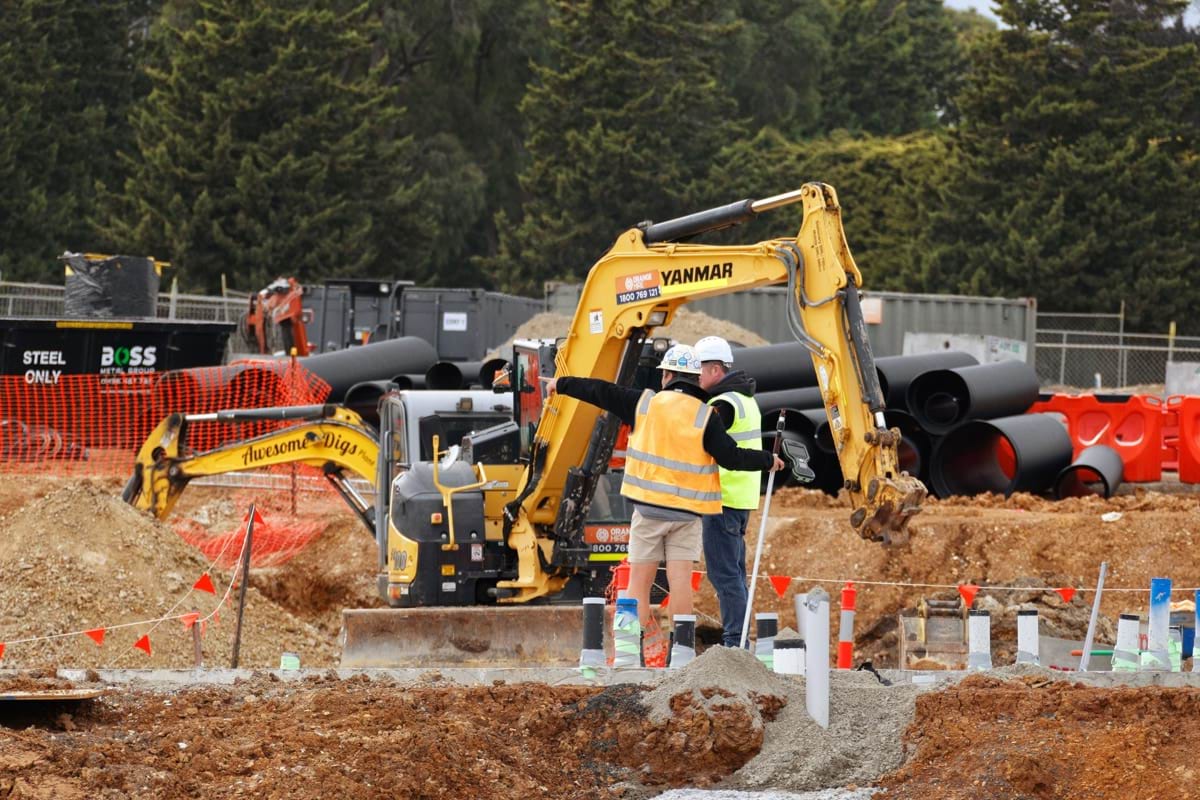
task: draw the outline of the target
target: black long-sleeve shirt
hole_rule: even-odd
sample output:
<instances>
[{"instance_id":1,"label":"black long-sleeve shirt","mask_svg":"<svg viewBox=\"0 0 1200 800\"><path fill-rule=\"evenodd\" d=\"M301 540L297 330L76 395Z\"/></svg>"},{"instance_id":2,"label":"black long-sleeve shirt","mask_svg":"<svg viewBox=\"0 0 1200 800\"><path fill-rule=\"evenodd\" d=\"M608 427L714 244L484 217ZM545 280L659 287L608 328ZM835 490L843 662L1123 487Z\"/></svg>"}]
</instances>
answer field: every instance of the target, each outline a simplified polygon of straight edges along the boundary
<instances>
[{"instance_id":1,"label":"black long-sleeve shirt","mask_svg":"<svg viewBox=\"0 0 1200 800\"><path fill-rule=\"evenodd\" d=\"M556 381L556 390L561 394L583 401L614 414L631 427L635 425L637 408L642 392L603 380L563 376ZM720 467L731 470L748 471L769 470L774 463L771 451L739 447L727 432L727 425L716 412L709 415L703 438L704 447ZM696 398L702 403L707 401L709 395L695 383L675 379L662 391L678 391Z\"/></svg>"}]
</instances>

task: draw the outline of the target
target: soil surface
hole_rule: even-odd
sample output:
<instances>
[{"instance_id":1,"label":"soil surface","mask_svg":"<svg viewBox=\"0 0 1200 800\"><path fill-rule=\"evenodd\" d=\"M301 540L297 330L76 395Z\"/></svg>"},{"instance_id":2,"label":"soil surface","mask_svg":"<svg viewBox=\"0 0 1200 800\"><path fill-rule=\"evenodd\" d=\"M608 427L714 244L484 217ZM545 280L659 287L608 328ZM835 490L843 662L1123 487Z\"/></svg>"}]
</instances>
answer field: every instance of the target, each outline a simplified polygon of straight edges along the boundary
<instances>
[{"instance_id":1,"label":"soil surface","mask_svg":"<svg viewBox=\"0 0 1200 800\"><path fill-rule=\"evenodd\" d=\"M882 684L868 672L835 675L829 730L816 728L803 709L803 682L769 673L748 653L711 646L685 669L664 674L655 686L451 685L433 673L415 686L322 675L302 681L275 681L265 674L241 685L166 691L113 687L99 700L7 715L0 730L0 797L428 797L639 797L673 786L792 790L884 783L891 797L1113 797L1144 785L1143 797L1170 798L1194 795L1186 720L1197 714L1200 689L1087 689L1040 677L1013 684L978 677L942 693ZM66 688L53 667L192 667L192 634L178 621L132 624L195 609L208 619L201 648L208 666L229 664L233 623L226 597L233 571L213 556L212 544L236 538L251 500L277 537L256 539L241 644L242 666L275 667L284 651L298 652L304 667L336 665L340 608L374 604L376 557L371 538L334 495L191 487L167 523L154 521L120 502L120 480L37 476L0 482L0 641L6 643L0 666L34 670L0 678L0 692ZM1178 588L1200 585L1200 560L1194 540L1200 506L1195 496L1146 494L1052 502L1028 496L931 500L913 523L908 544L886 548L853 535L845 500L787 488L773 497L768 514L757 609L779 611L781 628L795 626L791 595L827 578L836 632L840 580L858 580L855 662L895 663L897 613L929 597L954 597L954 588L890 584L979 584L976 607L993 609L995 663L1012 657L1012 613L1031 604L1042 610L1043 631L1081 640L1091 602L1090 590L1065 600L1054 588L1093 586L1101 560L1110 566L1099 643L1104 643L1118 612L1143 612L1150 577L1170 576ZM717 611L711 585L702 583L696 608L711 635ZM765 576L796 577L780 597ZM207 569L218 594L192 589ZM753 516L747 537L751 560L761 518ZM131 646L145 632L153 643L151 655ZM102 647L81 632L105 628Z\"/></svg>"},{"instance_id":2,"label":"soil surface","mask_svg":"<svg viewBox=\"0 0 1200 800\"><path fill-rule=\"evenodd\" d=\"M1200 736L1186 721L1200 713L1200 690L1173 688L1094 688L1032 677L1010 682L983 676L969 678L951 689L918 697L916 720L906 733L906 745L913 750L907 764L883 780L886 800L973 800L984 797L999 800L1067 798L1153 798L1157 800L1182 800L1196 796L1197 769L1194 755Z\"/></svg>"},{"instance_id":3,"label":"soil surface","mask_svg":"<svg viewBox=\"0 0 1200 800\"><path fill-rule=\"evenodd\" d=\"M623 685L606 688L528 683L467 687L442 684L435 672L423 683L406 686L360 678L319 677L287 683L267 675L229 687L201 687L172 692L119 689L77 709L47 708L41 718L23 718L21 730L0 730L0 796L30 798L187 798L220 796L306 799L419 797L434 800L481 797L498 799L642 797L671 786L709 786L735 772L761 749L764 725L774 719L786 700L763 693L740 694L725 688L703 658L686 668L690 677L677 690ZM662 714L649 714L654 702L667 704Z\"/></svg>"},{"instance_id":4,"label":"soil surface","mask_svg":"<svg viewBox=\"0 0 1200 800\"><path fill-rule=\"evenodd\" d=\"M921 514L912 520L908 544L888 547L860 539L850 528L848 501L791 487L775 494L770 504L760 574L809 579L791 582L782 598L764 576L758 584L756 610L779 612L781 624L795 625L793 594L815 587L814 579L894 582L900 584L980 585L974 608L993 611L993 660L997 665L1011 663L1015 655L1015 612L1021 608L1038 608L1043 634L1082 641L1085 634L1100 563L1110 564L1096 641L1112 643L1118 613L1145 613L1150 578L1171 577L1177 589L1200 586L1200 496L1141 492L1105 500L1097 497L1053 501L1019 493L1008 499L993 495L927 501ZM922 598L956 598L955 588L857 584L855 664L870 659L876 667L896 667L898 611L914 608ZM710 639L719 613L711 585L705 582L697 594L697 608ZM831 595L832 631L837 631L841 582L819 584ZM761 515L752 516L747 531L747 563L752 564ZM1068 603L1053 589L1057 587L1080 587ZM1046 587L1045 591L1000 591L1000 586ZM1175 600L1190 600L1191 592L1176 591Z\"/></svg>"}]
</instances>

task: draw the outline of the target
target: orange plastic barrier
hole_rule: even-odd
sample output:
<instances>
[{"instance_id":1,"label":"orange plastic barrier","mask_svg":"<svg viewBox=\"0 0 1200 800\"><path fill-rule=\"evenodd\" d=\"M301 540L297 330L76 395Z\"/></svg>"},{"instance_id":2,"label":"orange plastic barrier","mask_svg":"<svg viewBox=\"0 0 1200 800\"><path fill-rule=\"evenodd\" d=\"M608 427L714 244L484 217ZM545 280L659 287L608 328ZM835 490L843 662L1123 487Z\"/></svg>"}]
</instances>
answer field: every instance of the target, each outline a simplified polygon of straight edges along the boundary
<instances>
[{"instance_id":1,"label":"orange plastic barrier","mask_svg":"<svg viewBox=\"0 0 1200 800\"><path fill-rule=\"evenodd\" d=\"M1073 444L1073 457L1077 457L1084 448L1097 444L1112 446L1121 456L1124 466L1123 480L1133 482L1157 481L1162 478L1163 440L1162 436L1164 419L1162 399L1152 395L1111 398L1101 395L1075 395L1056 394L1047 400L1040 400L1031 407L1028 413L1050 413L1059 416L1066 425Z\"/></svg>"},{"instance_id":2,"label":"orange plastic barrier","mask_svg":"<svg viewBox=\"0 0 1200 800\"><path fill-rule=\"evenodd\" d=\"M1178 463L1179 481L1186 483L1200 483L1200 396L1172 396L1168 402L1177 410L1179 427L1178 444Z\"/></svg>"},{"instance_id":3,"label":"orange plastic barrier","mask_svg":"<svg viewBox=\"0 0 1200 800\"><path fill-rule=\"evenodd\" d=\"M133 455L156 425L170 412L205 413L226 409L321 403L329 394L328 384L296 364L277 362L265 368L203 368L148 376L60 375L55 384L29 384L22 375L0 376L0 466L9 471L40 471L53 462L66 471L68 462L83 462L89 474L127 474L131 469ZM201 422L189 427L189 446L200 451L267 432L290 423L262 421L236 424Z\"/></svg>"},{"instance_id":4,"label":"orange plastic barrier","mask_svg":"<svg viewBox=\"0 0 1200 800\"><path fill-rule=\"evenodd\" d=\"M1162 458L1163 470L1177 472L1179 468L1179 408L1184 396L1176 395L1168 397L1163 407L1163 439Z\"/></svg>"}]
</instances>

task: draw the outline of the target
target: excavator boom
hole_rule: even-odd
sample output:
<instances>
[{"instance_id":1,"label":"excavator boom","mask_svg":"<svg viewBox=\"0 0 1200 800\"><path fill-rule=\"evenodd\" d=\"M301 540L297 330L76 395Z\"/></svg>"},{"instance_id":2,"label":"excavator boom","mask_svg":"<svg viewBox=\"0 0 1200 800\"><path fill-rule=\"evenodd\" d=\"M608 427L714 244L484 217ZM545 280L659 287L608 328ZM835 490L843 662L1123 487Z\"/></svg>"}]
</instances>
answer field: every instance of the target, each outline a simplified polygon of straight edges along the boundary
<instances>
[{"instance_id":1,"label":"excavator boom","mask_svg":"<svg viewBox=\"0 0 1200 800\"><path fill-rule=\"evenodd\" d=\"M319 467L372 533L374 529L373 510L345 480L351 473L374 483L379 449L377 438L354 412L334 405L317 405L222 411L210 414L172 414L163 419L143 444L136 457L134 472L123 492L124 501L161 519L169 513L190 481L196 477L262 468L287 463L299 463ZM298 424L269 433L202 452L193 452L188 445L189 425L198 422L236 423L262 420L293 420Z\"/></svg>"},{"instance_id":2,"label":"excavator boom","mask_svg":"<svg viewBox=\"0 0 1200 800\"><path fill-rule=\"evenodd\" d=\"M836 192L826 184L810 183L796 191L757 201L743 201L674 220L627 230L589 272L566 341L558 353L556 374L626 382L642 340L655 328L668 324L680 306L703 298L767 285L788 284L790 302L778 312L788 316L794 334L811 353L853 509L851 524L865 538L896 542L904 537L908 520L919 510L926 488L915 478L900 471L897 453L898 435L883 424L883 402L858 300L862 279L845 240ZM589 498L584 489L593 465L600 463L604 437L595 436L602 411L572 398L556 394L548 400L534 438L534 454L516 502L509 506L510 540L527 564L517 579L500 584L516 592L515 601L527 600L554 591L559 579L553 568L560 565L564 576L577 558L576 523ZM675 240L735 224L763 212L798 202L803 204L803 220L798 235L749 245L688 245ZM552 569L536 569L535 556Z\"/></svg>"}]
</instances>

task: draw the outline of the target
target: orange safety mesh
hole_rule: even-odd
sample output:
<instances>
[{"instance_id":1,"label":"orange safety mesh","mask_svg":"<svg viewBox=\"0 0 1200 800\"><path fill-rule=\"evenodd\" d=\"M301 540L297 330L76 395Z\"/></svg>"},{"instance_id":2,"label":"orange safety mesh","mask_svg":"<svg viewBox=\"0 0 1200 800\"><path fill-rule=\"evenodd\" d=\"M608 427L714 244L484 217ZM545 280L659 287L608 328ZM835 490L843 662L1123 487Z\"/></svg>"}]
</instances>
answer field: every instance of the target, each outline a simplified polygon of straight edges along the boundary
<instances>
[{"instance_id":1,"label":"orange safety mesh","mask_svg":"<svg viewBox=\"0 0 1200 800\"><path fill-rule=\"evenodd\" d=\"M322 403L329 395L329 385L294 362L263 362L186 370L151 375L62 375L54 385L28 385L23 376L0 376L0 466L9 471L43 471L52 464L55 471L72 472L71 463L85 465L87 474L127 474L132 466L132 458L156 425L169 413L207 413L222 410ZM188 446L198 452L269 432L291 423L274 421L238 423L199 422L189 426Z\"/></svg>"},{"instance_id":2,"label":"orange safety mesh","mask_svg":"<svg viewBox=\"0 0 1200 800\"><path fill-rule=\"evenodd\" d=\"M288 561L325 530L326 523L317 519L288 518L264 520L254 526L250 557L252 567L278 566ZM215 533L194 520L183 519L176 522L174 526L176 531L184 541L201 551L207 559L221 568L232 568L238 561L241 553L247 526L242 524L231 530Z\"/></svg>"}]
</instances>

